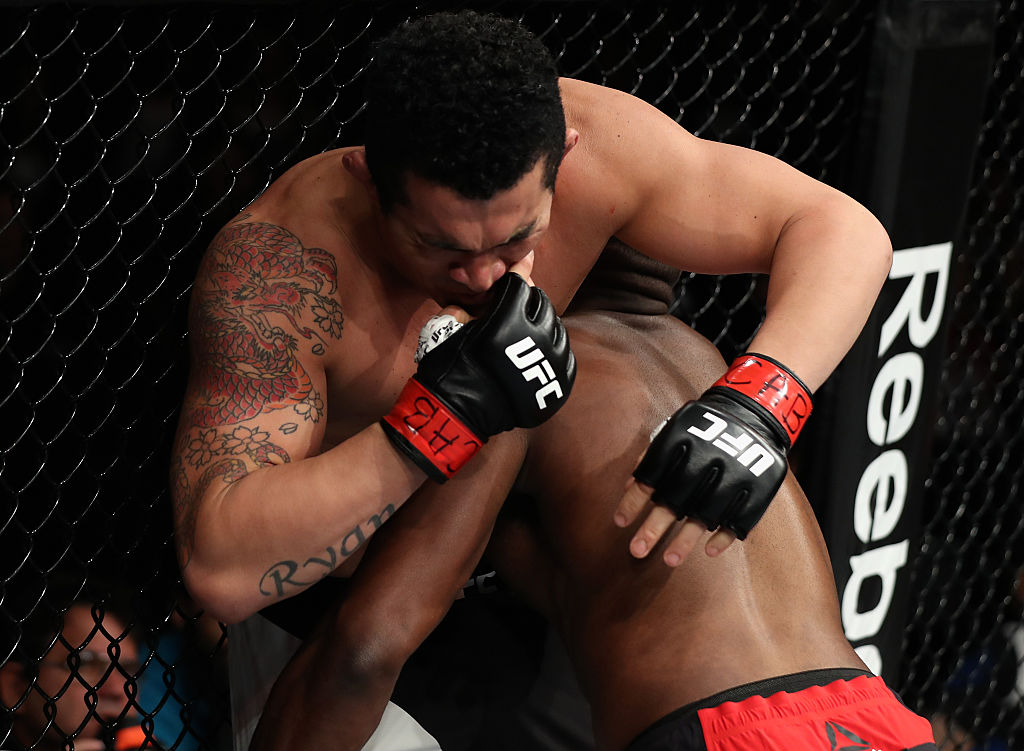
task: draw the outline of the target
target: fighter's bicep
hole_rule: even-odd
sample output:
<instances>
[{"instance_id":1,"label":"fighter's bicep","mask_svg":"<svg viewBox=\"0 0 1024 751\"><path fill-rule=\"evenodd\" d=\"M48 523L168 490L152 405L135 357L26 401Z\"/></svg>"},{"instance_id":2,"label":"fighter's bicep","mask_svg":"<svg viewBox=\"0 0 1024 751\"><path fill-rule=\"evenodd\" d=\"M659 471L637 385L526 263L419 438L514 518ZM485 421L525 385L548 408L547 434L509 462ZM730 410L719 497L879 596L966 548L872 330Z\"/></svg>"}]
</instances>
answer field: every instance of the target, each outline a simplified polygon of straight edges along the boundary
<instances>
[{"instance_id":1,"label":"fighter's bicep","mask_svg":"<svg viewBox=\"0 0 1024 751\"><path fill-rule=\"evenodd\" d=\"M240 409L236 406L250 407L251 396L228 391L220 398L212 399L207 393L190 390L182 405L182 415L172 455L175 468L192 488L202 493L214 479L231 483L258 469L291 462L317 452L324 433L320 420L307 417L308 401Z\"/></svg>"},{"instance_id":2,"label":"fighter's bicep","mask_svg":"<svg viewBox=\"0 0 1024 751\"><path fill-rule=\"evenodd\" d=\"M588 167L600 178L592 181L615 191L615 217L620 224L614 235L646 255L679 268L706 273L766 272L775 240L791 215L810 201L809 193L819 189L814 181L773 157L748 149L698 138L651 104L620 92L601 95L609 99L597 126L600 131L599 146L592 149Z\"/></svg>"},{"instance_id":3,"label":"fighter's bicep","mask_svg":"<svg viewBox=\"0 0 1024 751\"><path fill-rule=\"evenodd\" d=\"M191 384L182 406L182 414L172 452L171 486L178 543L185 557L195 544L196 527L203 506L240 480L260 470L300 459L317 451L323 436L322 420L315 413L326 409L309 396L287 405L280 400L271 405L260 396L254 397L247 383L224 384L228 379L223 372L205 372L209 365L197 369L195 375L199 383L215 384L202 386ZM314 413L304 408L311 404L318 406Z\"/></svg>"},{"instance_id":4,"label":"fighter's bicep","mask_svg":"<svg viewBox=\"0 0 1024 751\"><path fill-rule=\"evenodd\" d=\"M266 315L229 313L209 307L193 315L190 336L191 368L181 416L182 428L193 436L215 430L220 438L243 435L246 430L267 432L289 453L252 456L256 466L288 462L292 456L303 457L316 447L322 437L327 406L325 369L321 358L295 345L295 336L282 326L275 327L271 336L267 338L258 326L252 326L252 317Z\"/></svg>"},{"instance_id":5,"label":"fighter's bicep","mask_svg":"<svg viewBox=\"0 0 1024 751\"><path fill-rule=\"evenodd\" d=\"M173 455L173 487L179 519L186 524L209 489L231 483L260 468L289 462L317 451L323 437L326 408L326 378L323 363L330 344L342 338L344 318L337 295L337 272L334 258L319 248L308 248L283 227L263 222L251 222L244 216L221 231L210 246L196 280L189 312L190 372Z\"/></svg>"}]
</instances>

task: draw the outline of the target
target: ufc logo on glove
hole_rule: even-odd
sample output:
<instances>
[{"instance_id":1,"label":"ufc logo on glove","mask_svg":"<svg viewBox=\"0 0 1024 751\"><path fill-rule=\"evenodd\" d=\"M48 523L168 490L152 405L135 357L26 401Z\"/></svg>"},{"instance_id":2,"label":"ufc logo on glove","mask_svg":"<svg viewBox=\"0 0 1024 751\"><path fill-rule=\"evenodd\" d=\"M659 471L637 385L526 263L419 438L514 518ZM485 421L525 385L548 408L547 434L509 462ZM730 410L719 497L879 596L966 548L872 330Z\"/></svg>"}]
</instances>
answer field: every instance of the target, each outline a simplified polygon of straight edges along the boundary
<instances>
[{"instance_id":1,"label":"ufc logo on glove","mask_svg":"<svg viewBox=\"0 0 1024 751\"><path fill-rule=\"evenodd\" d=\"M531 337L527 336L519 341L506 347L504 351L509 360L518 368L526 381L538 380L542 386L534 395L539 409L546 409L549 395L559 400L563 395L562 389L549 362Z\"/></svg>"},{"instance_id":2,"label":"ufc logo on glove","mask_svg":"<svg viewBox=\"0 0 1024 751\"><path fill-rule=\"evenodd\" d=\"M637 480L653 488L651 500L672 510L678 518L687 517L702 520L711 530L722 526L734 531L738 539L744 539L766 510L787 474L786 455L812 410L811 392L792 372L768 356L750 353L736 359L726 373L696 400L688 402L675 412L652 438L652 442L633 474Z\"/></svg>"},{"instance_id":3,"label":"ufc logo on glove","mask_svg":"<svg viewBox=\"0 0 1024 751\"><path fill-rule=\"evenodd\" d=\"M708 426L702 430L696 425L690 425L687 432L710 443L735 459L754 476L759 477L776 463L776 459L765 445L755 441L750 434L738 429L735 436L725 432L728 425L726 421L709 412L704 412L702 416L709 422Z\"/></svg>"},{"instance_id":4,"label":"ufc logo on glove","mask_svg":"<svg viewBox=\"0 0 1024 751\"><path fill-rule=\"evenodd\" d=\"M416 355L417 371L407 383L393 409L379 421L388 439L434 480L440 483L453 476L493 435L515 428L533 428L553 416L567 399L575 379L576 368L567 333L545 293L514 273L508 273L492 286L489 303L479 317L464 325L448 314L431 318L420 332Z\"/></svg>"}]
</instances>

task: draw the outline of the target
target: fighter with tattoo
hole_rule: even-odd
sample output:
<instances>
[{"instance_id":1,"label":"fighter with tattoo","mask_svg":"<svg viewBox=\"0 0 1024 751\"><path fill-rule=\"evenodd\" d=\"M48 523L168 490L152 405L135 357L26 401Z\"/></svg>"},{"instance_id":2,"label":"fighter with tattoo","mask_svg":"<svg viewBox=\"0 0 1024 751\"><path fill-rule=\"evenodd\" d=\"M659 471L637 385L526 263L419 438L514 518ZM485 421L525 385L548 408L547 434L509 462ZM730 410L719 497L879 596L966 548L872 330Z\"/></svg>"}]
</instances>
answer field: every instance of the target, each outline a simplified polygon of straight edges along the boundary
<instances>
[{"instance_id":1,"label":"fighter with tattoo","mask_svg":"<svg viewBox=\"0 0 1024 751\"><path fill-rule=\"evenodd\" d=\"M287 452L271 440L271 431L287 436L298 429L297 420L318 423L324 415L324 400L296 355L300 338L311 342L310 351L321 354L328 348L325 339L340 340L344 318L339 302L332 296L337 288L337 269L333 257L320 248L304 248L295 236L281 227L251 221L245 213L218 234L211 245L200 274L210 280L208 287L198 289L193 302L191 341L194 361L203 364L193 385L177 439L173 477L180 524L178 539L183 567L187 567L195 541L195 517L200 498L215 479L230 484L246 476L255 467L291 461ZM277 426L267 429L249 421L262 417L264 425L277 418ZM299 323L302 317L308 318L316 328ZM185 465L201 474L188 473Z\"/></svg>"},{"instance_id":2,"label":"fighter with tattoo","mask_svg":"<svg viewBox=\"0 0 1024 751\"><path fill-rule=\"evenodd\" d=\"M344 314L337 298L338 276L336 258L319 247L305 247L292 233L274 223L255 221L248 211L234 220L213 240L201 268L191 307L191 345L194 368L177 437L173 468L179 556L187 580L199 530L198 515L216 503L227 513L229 489L259 471L291 463L296 438L302 455L316 452L309 439L317 435L323 447L333 439L321 431L326 375L322 362L343 338ZM564 402L572 385L573 366L563 329L543 292L529 286L515 271L529 275L530 261L512 266L502 291L486 305L479 318L447 346L424 358L392 413L368 431L386 433L400 454L388 458L401 464L408 484L416 484L415 466L441 481L454 460L465 461L488 436L546 420ZM328 536L325 547L304 547L302 557L276 557L261 575L257 590L265 605L304 589L342 566L405 500L407 492L376 506L370 498L369 514L357 516L354 525ZM545 360L555 390L534 391L512 357L487 371L471 362L491 345L517 354L523 348ZM428 432L415 420L425 416L421 404L437 397L447 421L424 446L416 440ZM472 440L448 441L452 425L459 417L473 431ZM479 382L466 384L467 375ZM470 370L459 379L460 368Z\"/></svg>"},{"instance_id":3,"label":"fighter with tattoo","mask_svg":"<svg viewBox=\"0 0 1024 751\"><path fill-rule=\"evenodd\" d=\"M675 565L700 538L708 550L722 551L757 524L783 479L786 454L809 413L811 394L828 376L859 334L889 269L892 248L881 224L854 200L765 154L696 138L656 108L626 93L558 76L554 61L540 40L512 20L469 12L435 14L402 26L377 44L366 78L365 142L305 159L282 175L214 240L196 278L191 317L191 369L173 459L177 538L185 583L195 600L225 622L238 623L328 574L349 574L375 531L425 484L473 474L495 447L518 441L516 430L544 423L570 396L575 367L560 315L613 237L672 267L702 273L768 273L767 313L748 354L692 405L678 405L669 429L659 433L620 509L625 516L646 514L634 538L634 553L669 529L678 530L664 560ZM755 443L749 462L771 467L754 476L739 464L722 473L713 450L694 445L687 428L706 414ZM447 305L467 311L463 328L415 363L419 332ZM494 476L494 492L504 497L512 479ZM747 388L754 377L780 386L766 391Z\"/></svg>"},{"instance_id":4,"label":"fighter with tattoo","mask_svg":"<svg viewBox=\"0 0 1024 751\"><path fill-rule=\"evenodd\" d=\"M937 751L928 721L909 710L879 677L871 675L845 637L827 548L806 497L790 471L762 521L744 542L716 557L690 556L676 568L630 558L625 548L635 524L623 529L608 523L644 441L674 401L695 399L727 368L713 344L672 316L649 313L672 303L670 275L632 253L602 256L605 280L629 278L631 284L603 288L595 278L584 284L565 319L580 367L572 399L553 419L526 435L527 446L513 446L505 460L520 469L513 495L503 505L487 551L503 583L543 613L557 631L589 707L590 734L569 735L570 682L539 696L563 705L550 712L512 691L501 698L541 717L526 725L493 710L499 730L477 722L467 701L450 721L430 697L411 697L401 685L407 660L437 624L478 559L480 516L494 515L471 480L425 491L377 537L344 593L316 618L286 624L307 636L275 684L249 751L290 751L326 747L341 751L361 750L398 682L398 696L444 749L536 749L544 734L529 734L535 726L557 738L556 749L625 751ZM456 684L463 695L515 680L507 671L486 673L462 683L449 667L460 662L467 644L443 639L420 657L413 670ZM445 546L446 558L426 572L419 561L440 540ZM459 601L460 615L487 602L487 597ZM459 517L436 512L455 505L472 507ZM619 313L606 313L610 297L618 297ZM498 474L501 458L486 457Z\"/></svg>"}]
</instances>

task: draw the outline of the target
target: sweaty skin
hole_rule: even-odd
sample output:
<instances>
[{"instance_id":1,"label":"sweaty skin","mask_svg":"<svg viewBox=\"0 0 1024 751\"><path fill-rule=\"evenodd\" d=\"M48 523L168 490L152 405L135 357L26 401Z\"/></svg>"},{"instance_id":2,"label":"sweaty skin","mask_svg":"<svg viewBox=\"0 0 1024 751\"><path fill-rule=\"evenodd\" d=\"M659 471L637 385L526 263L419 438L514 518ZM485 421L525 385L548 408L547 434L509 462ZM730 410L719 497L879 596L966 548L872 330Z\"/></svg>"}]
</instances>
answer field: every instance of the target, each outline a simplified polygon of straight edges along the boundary
<instances>
[{"instance_id":1,"label":"sweaty skin","mask_svg":"<svg viewBox=\"0 0 1024 751\"><path fill-rule=\"evenodd\" d=\"M305 643L274 686L251 749L283 750L316 747L329 742L334 749L357 751L376 726L404 662L437 624L481 554L480 530L488 528L501 503L492 490L526 456L513 498L502 515L488 550L502 577L549 617L563 637L593 711L596 738L601 749L620 749L651 723L681 706L736 685L803 670L841 667L866 669L844 637L827 551L808 502L791 474L761 522L742 545L734 545L716 557L693 555L676 568L665 567L657 557L638 561L626 549L635 527L617 528L610 518L648 433L663 419L666 408L699 394L725 370L725 364L710 342L670 316L579 312L564 318L577 357L578 375L572 398L553 420L528 433L528 448L512 436L470 474L420 494L374 539L345 596ZM516 514L523 503L535 504L538 513Z\"/></svg>"},{"instance_id":2,"label":"sweaty skin","mask_svg":"<svg viewBox=\"0 0 1024 751\"><path fill-rule=\"evenodd\" d=\"M531 599L554 622L569 651L585 694L591 703L600 749L619 749L655 721L679 707L737 685L804 670L844 667L866 670L844 636L828 554L814 515L791 473L762 520L742 545L733 545L718 556L692 555L677 568L666 568L658 558L635 560L626 549L634 527L622 529L607 523L647 435L661 422L667 407L696 397L726 369L724 361L708 341L672 317L647 318L591 312L566 318L579 366L576 390L558 419L531 432L527 459L517 489L531 498L540 517L538 526L511 517L499 526L490 549L501 576Z\"/></svg>"},{"instance_id":3,"label":"sweaty skin","mask_svg":"<svg viewBox=\"0 0 1024 751\"><path fill-rule=\"evenodd\" d=\"M393 448L378 424L414 371L413 354L419 329L444 304L474 309L497 278L533 253L533 279L563 311L609 239L614 236L673 267L705 273L769 272L767 317L751 347L786 363L813 391L832 370L858 335L889 268L892 249L880 224L856 201L764 154L696 138L651 106L622 92L568 79L561 82L567 125L566 152L553 194L543 187L540 163L514 187L487 201L472 201L413 176L407 181L408 204L382 215L361 147L339 149L305 160L285 173L213 240L195 282L190 318L191 369L172 459L177 550L187 588L200 605L222 621L232 623L301 591L328 574L351 572L365 543L425 481L424 473Z\"/></svg>"}]
</instances>

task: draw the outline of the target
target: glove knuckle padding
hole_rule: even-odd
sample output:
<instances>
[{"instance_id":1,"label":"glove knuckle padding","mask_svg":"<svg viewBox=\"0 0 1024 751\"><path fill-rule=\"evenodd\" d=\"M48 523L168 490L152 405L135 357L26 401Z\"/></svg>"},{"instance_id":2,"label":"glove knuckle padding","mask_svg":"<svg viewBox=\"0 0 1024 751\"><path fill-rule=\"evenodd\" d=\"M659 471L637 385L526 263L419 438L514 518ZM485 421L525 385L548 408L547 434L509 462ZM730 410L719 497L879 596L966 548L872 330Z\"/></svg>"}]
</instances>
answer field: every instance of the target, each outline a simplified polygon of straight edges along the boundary
<instances>
[{"instance_id":1,"label":"glove knuckle padding","mask_svg":"<svg viewBox=\"0 0 1024 751\"><path fill-rule=\"evenodd\" d=\"M652 500L671 509L678 518L688 517L698 519L712 529L723 526L733 530L742 540L761 517L780 486L786 471L785 457L756 425L756 418L752 415L745 420L737 419L736 413L744 407L710 394L699 400L688 403L678 410L655 437L633 476L655 488Z\"/></svg>"},{"instance_id":2,"label":"glove knuckle padding","mask_svg":"<svg viewBox=\"0 0 1024 751\"><path fill-rule=\"evenodd\" d=\"M526 312L527 319L534 323L538 327L544 329L548 329L553 327L557 317L555 313L554 308L545 292L539 288L535 287L529 287L530 291L530 295L528 301L528 308Z\"/></svg>"},{"instance_id":3,"label":"glove knuckle padding","mask_svg":"<svg viewBox=\"0 0 1024 751\"><path fill-rule=\"evenodd\" d=\"M787 473L786 453L801 431L813 407L810 391L800 379L774 358L750 352L736 359L726 373L697 400L688 403L678 410L654 438L646 456L634 473L635 478L654 487L653 500L673 510L677 517L693 517L706 523L709 528L728 527L742 540L763 515Z\"/></svg>"},{"instance_id":4,"label":"glove knuckle padding","mask_svg":"<svg viewBox=\"0 0 1024 751\"><path fill-rule=\"evenodd\" d=\"M547 296L515 274L506 274L495 286L490 303L481 316L468 324L425 356L415 377L433 391L482 436L488 436L517 427L534 427L553 415L567 399L575 378L575 360L569 347L568 337Z\"/></svg>"},{"instance_id":5,"label":"glove knuckle padding","mask_svg":"<svg viewBox=\"0 0 1024 751\"><path fill-rule=\"evenodd\" d=\"M681 472L681 465L685 464L689 448L685 433L686 426L680 417L685 406L673 415L653 438L644 456L633 474L637 480L655 488L657 493L662 491L662 487L669 478Z\"/></svg>"},{"instance_id":6,"label":"glove knuckle padding","mask_svg":"<svg viewBox=\"0 0 1024 751\"><path fill-rule=\"evenodd\" d=\"M568 397L575 379L576 366L566 331L544 292L531 287L517 274L507 274L495 284L488 306L480 317L455 331L434 347L424 349L416 374L407 382L393 409L380 420L383 431L396 447L435 480L442 483L460 469L490 436L517 427L534 427L555 414Z\"/></svg>"}]
</instances>

